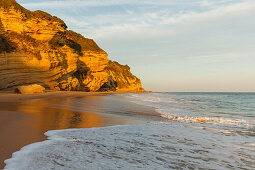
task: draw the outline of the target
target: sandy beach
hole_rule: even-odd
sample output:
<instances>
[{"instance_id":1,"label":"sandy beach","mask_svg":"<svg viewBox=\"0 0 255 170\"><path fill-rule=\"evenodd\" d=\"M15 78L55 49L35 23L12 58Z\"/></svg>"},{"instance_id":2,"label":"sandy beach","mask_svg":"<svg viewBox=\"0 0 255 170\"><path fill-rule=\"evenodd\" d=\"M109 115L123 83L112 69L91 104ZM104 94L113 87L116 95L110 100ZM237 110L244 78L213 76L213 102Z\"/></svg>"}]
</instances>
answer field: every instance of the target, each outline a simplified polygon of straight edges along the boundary
<instances>
[{"instance_id":1,"label":"sandy beach","mask_svg":"<svg viewBox=\"0 0 255 170\"><path fill-rule=\"evenodd\" d=\"M20 150L24 146L36 142L46 140L44 133L49 130L77 128L83 128L100 127L116 125L135 124L142 124L151 121L162 120L157 112L155 112L153 108L132 103L120 96L113 95L109 93L96 93L74 92L48 92L44 94L36 94L26 95L14 94L11 92L0 92L0 162L0 168L4 168L4 160L10 158L13 152Z\"/></svg>"},{"instance_id":2,"label":"sandy beach","mask_svg":"<svg viewBox=\"0 0 255 170\"><path fill-rule=\"evenodd\" d=\"M46 91L46 93L28 94L20 94L14 93L14 90L8 90L4 91L0 91L0 102L16 102L22 100L36 99L51 98L55 98L72 97L77 97L92 96L102 95L111 94L113 93L103 93L97 92L99 93L93 92L89 92L63 91Z\"/></svg>"}]
</instances>

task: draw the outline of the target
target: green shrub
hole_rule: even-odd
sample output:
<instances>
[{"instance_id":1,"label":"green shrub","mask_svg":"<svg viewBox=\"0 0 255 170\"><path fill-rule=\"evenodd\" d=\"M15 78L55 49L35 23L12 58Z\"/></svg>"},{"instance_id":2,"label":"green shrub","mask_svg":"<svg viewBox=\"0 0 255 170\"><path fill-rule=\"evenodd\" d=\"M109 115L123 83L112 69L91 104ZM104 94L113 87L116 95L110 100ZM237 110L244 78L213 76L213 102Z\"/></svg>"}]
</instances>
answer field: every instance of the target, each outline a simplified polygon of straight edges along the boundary
<instances>
[{"instance_id":1,"label":"green shrub","mask_svg":"<svg viewBox=\"0 0 255 170\"><path fill-rule=\"evenodd\" d=\"M29 19L34 17L44 19L51 21L59 22L63 28L64 26L65 30L67 27L63 20L55 16L53 16L43 11L39 10L32 12L26 9L20 5L14 0L0 0L0 7L2 7L8 11L11 7L13 7L18 11L19 11L24 14Z\"/></svg>"},{"instance_id":2,"label":"green shrub","mask_svg":"<svg viewBox=\"0 0 255 170\"><path fill-rule=\"evenodd\" d=\"M39 10L33 12L32 13L35 18L39 18L44 19L50 21L58 22L60 23L62 27L67 28L67 27L64 21L59 18L55 16L53 16L46 12Z\"/></svg>"},{"instance_id":3,"label":"green shrub","mask_svg":"<svg viewBox=\"0 0 255 170\"><path fill-rule=\"evenodd\" d=\"M8 10L12 7L17 10L24 14L25 14L26 17L31 17L33 16L31 11L30 11L26 9L20 5L14 0L0 0L0 7L4 8L4 9Z\"/></svg>"}]
</instances>

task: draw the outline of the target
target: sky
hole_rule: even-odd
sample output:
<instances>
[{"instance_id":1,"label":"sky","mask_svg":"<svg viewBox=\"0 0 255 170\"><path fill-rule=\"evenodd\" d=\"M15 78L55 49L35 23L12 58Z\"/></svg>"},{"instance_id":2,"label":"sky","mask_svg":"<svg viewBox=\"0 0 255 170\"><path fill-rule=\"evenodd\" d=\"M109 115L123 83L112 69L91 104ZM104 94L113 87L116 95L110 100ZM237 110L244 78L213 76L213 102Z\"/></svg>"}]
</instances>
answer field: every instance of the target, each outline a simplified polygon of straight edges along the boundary
<instances>
[{"instance_id":1,"label":"sky","mask_svg":"<svg viewBox=\"0 0 255 170\"><path fill-rule=\"evenodd\" d=\"M17 0L21 5L30 10L43 10L64 20L68 28L96 41L99 46L109 54L109 59L117 61L122 64L128 64L131 68L132 73L141 79L145 89L155 91L175 91L179 92L200 91L213 92L220 91L255 92L255 0Z\"/></svg>"}]
</instances>

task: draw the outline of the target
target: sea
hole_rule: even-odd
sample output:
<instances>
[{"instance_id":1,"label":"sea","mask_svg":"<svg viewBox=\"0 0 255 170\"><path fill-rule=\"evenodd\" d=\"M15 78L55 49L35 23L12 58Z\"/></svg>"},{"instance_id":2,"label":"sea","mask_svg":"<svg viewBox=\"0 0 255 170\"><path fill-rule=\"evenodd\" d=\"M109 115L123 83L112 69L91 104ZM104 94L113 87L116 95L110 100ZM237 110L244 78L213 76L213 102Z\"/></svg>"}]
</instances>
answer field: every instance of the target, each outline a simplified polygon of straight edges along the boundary
<instances>
[{"instance_id":1,"label":"sea","mask_svg":"<svg viewBox=\"0 0 255 170\"><path fill-rule=\"evenodd\" d=\"M26 146L19 151L13 154L12 158L5 161L6 165L5 169L104 169L208 169L245 169L250 170L255 169L255 93L186 93L160 92L158 93L150 93L136 94L132 93L124 94L115 94L116 96L137 104L151 107L155 109L162 118L162 121L153 121L145 124L131 125L121 125L97 128L81 129L54 130L46 132L45 135L48 136L48 140Z\"/></svg>"}]
</instances>

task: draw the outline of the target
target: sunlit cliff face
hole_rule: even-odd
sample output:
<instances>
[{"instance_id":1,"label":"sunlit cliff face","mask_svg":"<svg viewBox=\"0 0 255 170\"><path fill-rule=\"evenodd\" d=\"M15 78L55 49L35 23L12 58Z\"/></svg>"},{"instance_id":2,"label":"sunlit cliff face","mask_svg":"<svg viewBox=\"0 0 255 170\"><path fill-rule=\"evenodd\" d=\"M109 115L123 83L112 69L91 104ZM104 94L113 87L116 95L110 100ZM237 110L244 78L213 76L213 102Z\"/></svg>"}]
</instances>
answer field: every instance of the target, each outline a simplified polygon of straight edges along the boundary
<instances>
[{"instance_id":1,"label":"sunlit cliff face","mask_svg":"<svg viewBox=\"0 0 255 170\"><path fill-rule=\"evenodd\" d=\"M56 17L42 11L38 11L32 12L22 7L13 0L0 0L0 77L0 89L3 89L25 84L31 84L35 83L40 84L52 90L65 90L69 91L73 90L86 91L143 91L141 83L139 79L130 73L130 69L115 62L109 62L107 53L100 48L92 39L85 38L81 35L69 30L63 21Z\"/></svg>"}]
</instances>

